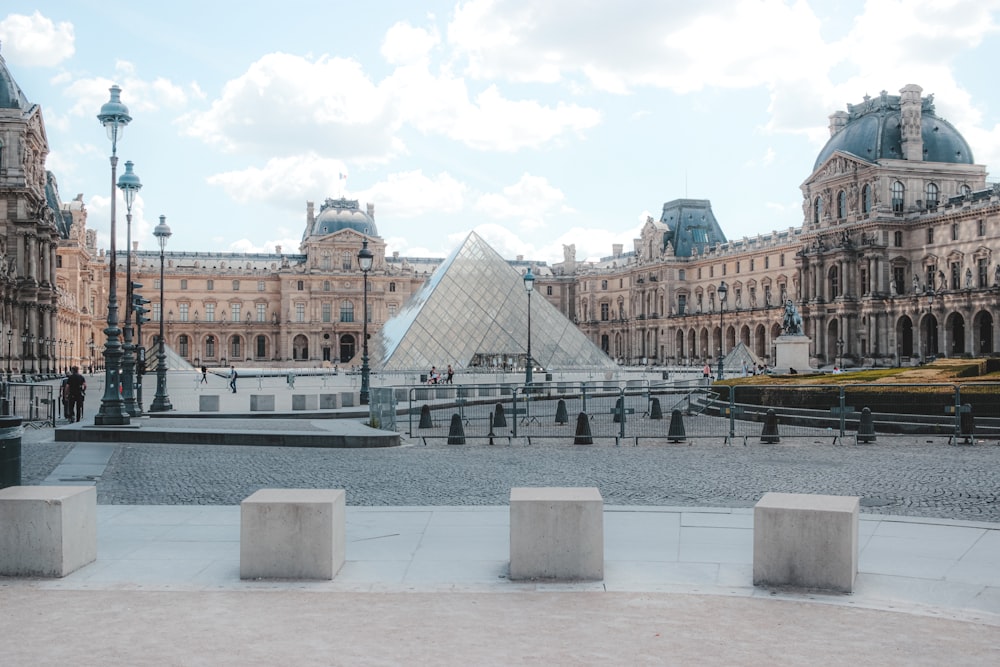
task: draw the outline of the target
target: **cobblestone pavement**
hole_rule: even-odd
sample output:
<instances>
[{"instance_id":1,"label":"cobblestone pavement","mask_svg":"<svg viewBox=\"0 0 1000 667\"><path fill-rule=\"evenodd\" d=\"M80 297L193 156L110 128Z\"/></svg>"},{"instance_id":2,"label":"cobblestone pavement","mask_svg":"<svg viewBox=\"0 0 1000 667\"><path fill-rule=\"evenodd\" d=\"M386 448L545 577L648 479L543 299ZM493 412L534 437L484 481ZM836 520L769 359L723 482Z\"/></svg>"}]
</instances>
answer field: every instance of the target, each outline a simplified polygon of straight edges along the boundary
<instances>
[{"instance_id":1,"label":"cobblestone pavement","mask_svg":"<svg viewBox=\"0 0 1000 667\"><path fill-rule=\"evenodd\" d=\"M638 446L575 446L564 440L512 445L448 445L442 440L383 449L334 449L183 445L118 445L97 487L100 504L236 504L261 487L346 488L349 505L504 505L513 486L597 486L608 505L751 506L767 491L859 495L866 512L1000 522L1000 448L994 444L951 446L943 439L886 439L872 445L833 445L827 439L798 438L776 445L724 446L716 440L695 441L690 445L643 443ZM42 431L24 439L24 484L37 484L49 473L69 446L46 439Z\"/></svg>"}]
</instances>

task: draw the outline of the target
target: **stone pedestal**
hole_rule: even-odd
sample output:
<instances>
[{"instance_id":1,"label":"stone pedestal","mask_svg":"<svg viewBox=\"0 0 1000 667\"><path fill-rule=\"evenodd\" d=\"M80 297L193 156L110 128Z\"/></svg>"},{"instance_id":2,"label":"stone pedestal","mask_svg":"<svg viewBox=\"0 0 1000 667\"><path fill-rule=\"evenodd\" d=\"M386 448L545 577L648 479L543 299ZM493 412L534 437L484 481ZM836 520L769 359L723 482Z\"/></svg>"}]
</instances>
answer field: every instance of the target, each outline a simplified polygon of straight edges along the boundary
<instances>
[{"instance_id":1,"label":"stone pedestal","mask_svg":"<svg viewBox=\"0 0 1000 667\"><path fill-rule=\"evenodd\" d=\"M753 585L786 586L847 592L852 592L858 568L858 539L859 497L802 494L766 493L754 507Z\"/></svg>"},{"instance_id":2,"label":"stone pedestal","mask_svg":"<svg viewBox=\"0 0 1000 667\"><path fill-rule=\"evenodd\" d=\"M0 490L0 575L25 576L62 577L94 561L97 553L96 506L96 486L16 486Z\"/></svg>"},{"instance_id":3,"label":"stone pedestal","mask_svg":"<svg viewBox=\"0 0 1000 667\"><path fill-rule=\"evenodd\" d=\"M319 395L319 408L322 410L336 409L338 406L338 398L337 394L329 393L323 393Z\"/></svg>"},{"instance_id":4,"label":"stone pedestal","mask_svg":"<svg viewBox=\"0 0 1000 667\"><path fill-rule=\"evenodd\" d=\"M275 411L275 395L250 395L250 412L263 411Z\"/></svg>"},{"instance_id":5,"label":"stone pedestal","mask_svg":"<svg viewBox=\"0 0 1000 667\"><path fill-rule=\"evenodd\" d=\"M292 399L292 411L312 411L317 409L317 395L313 394L293 394Z\"/></svg>"},{"instance_id":6,"label":"stone pedestal","mask_svg":"<svg viewBox=\"0 0 1000 667\"><path fill-rule=\"evenodd\" d=\"M562 488L540 487L536 488L512 488L510 496L510 576L512 580L525 579L573 580L603 580L604 561L603 500L598 488Z\"/></svg>"},{"instance_id":7,"label":"stone pedestal","mask_svg":"<svg viewBox=\"0 0 1000 667\"><path fill-rule=\"evenodd\" d=\"M775 372L788 373L793 368L800 373L811 371L810 362L810 338L804 335L782 335L774 341L776 358L774 365Z\"/></svg>"},{"instance_id":8,"label":"stone pedestal","mask_svg":"<svg viewBox=\"0 0 1000 667\"><path fill-rule=\"evenodd\" d=\"M205 394L199 396L199 412L219 412L220 408L220 399L219 395L203 395Z\"/></svg>"},{"instance_id":9,"label":"stone pedestal","mask_svg":"<svg viewBox=\"0 0 1000 667\"><path fill-rule=\"evenodd\" d=\"M270 578L311 579L332 579L344 564L346 539L345 490L339 489L261 489L241 502L240 575L241 579Z\"/></svg>"}]
</instances>

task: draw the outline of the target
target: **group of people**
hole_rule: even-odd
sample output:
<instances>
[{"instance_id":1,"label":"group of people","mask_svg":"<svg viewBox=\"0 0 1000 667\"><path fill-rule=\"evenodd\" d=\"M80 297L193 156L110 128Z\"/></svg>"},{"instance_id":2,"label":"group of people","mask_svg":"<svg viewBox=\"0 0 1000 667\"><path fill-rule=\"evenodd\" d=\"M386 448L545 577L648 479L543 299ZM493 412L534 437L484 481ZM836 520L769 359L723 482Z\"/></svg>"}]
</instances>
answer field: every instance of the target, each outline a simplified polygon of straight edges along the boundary
<instances>
[{"instance_id":1,"label":"group of people","mask_svg":"<svg viewBox=\"0 0 1000 667\"><path fill-rule=\"evenodd\" d=\"M450 363L447 367L446 375L444 380L442 380L440 372L436 369L436 365L431 367L427 380L427 384L453 384L453 380L454 372L452 366Z\"/></svg>"},{"instance_id":2,"label":"group of people","mask_svg":"<svg viewBox=\"0 0 1000 667\"><path fill-rule=\"evenodd\" d=\"M72 422L79 422L82 418L87 384L85 377L81 374L78 366L72 366L68 375L61 383L59 392L65 418Z\"/></svg>"}]
</instances>

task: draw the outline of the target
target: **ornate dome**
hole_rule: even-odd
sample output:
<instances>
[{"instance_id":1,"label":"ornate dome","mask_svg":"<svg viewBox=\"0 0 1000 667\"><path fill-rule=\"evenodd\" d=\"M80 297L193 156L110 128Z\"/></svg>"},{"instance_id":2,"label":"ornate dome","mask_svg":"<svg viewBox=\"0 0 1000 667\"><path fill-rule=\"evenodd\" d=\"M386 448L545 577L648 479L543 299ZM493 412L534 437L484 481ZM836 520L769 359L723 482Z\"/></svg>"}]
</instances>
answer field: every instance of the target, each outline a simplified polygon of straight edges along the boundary
<instances>
[{"instance_id":1,"label":"ornate dome","mask_svg":"<svg viewBox=\"0 0 1000 667\"><path fill-rule=\"evenodd\" d=\"M878 98L865 97L863 103L858 105L847 104L847 113L840 111L831 116L832 136L818 156L814 165L814 170L818 168L836 151L846 152L871 162L876 162L883 159L906 159L903 144L903 115L900 96L889 95L883 90ZM963 164L975 164L970 146L959 132L949 122L935 115L932 95L919 99L919 119L922 144L922 157L923 161Z\"/></svg>"},{"instance_id":2,"label":"ornate dome","mask_svg":"<svg viewBox=\"0 0 1000 667\"><path fill-rule=\"evenodd\" d=\"M367 212L360 210L358 200L338 199L327 199L321 207L319 213L306 233L306 236L325 236L347 228L368 236L378 236L377 229L371 211Z\"/></svg>"}]
</instances>

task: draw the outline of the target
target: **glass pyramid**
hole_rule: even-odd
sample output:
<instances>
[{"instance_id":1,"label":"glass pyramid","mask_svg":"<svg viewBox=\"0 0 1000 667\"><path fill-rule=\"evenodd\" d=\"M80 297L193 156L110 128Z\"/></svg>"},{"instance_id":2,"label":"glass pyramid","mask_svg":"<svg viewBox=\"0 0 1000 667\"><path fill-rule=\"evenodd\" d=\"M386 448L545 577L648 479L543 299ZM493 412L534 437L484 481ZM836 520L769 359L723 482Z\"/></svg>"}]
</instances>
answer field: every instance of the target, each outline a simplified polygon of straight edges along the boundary
<instances>
[{"instance_id":1,"label":"glass pyramid","mask_svg":"<svg viewBox=\"0 0 1000 667\"><path fill-rule=\"evenodd\" d=\"M434 365L440 369L452 364L456 369L481 368L488 370L523 368L527 358L528 300L521 274L473 231L459 247L450 254L418 292L414 294L395 317L386 322L374 340L373 367L387 371L427 371ZM550 370L614 369L617 365L541 294L534 294L531 300L531 347L535 366Z\"/></svg>"}]
</instances>

